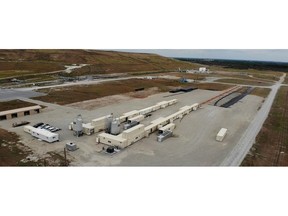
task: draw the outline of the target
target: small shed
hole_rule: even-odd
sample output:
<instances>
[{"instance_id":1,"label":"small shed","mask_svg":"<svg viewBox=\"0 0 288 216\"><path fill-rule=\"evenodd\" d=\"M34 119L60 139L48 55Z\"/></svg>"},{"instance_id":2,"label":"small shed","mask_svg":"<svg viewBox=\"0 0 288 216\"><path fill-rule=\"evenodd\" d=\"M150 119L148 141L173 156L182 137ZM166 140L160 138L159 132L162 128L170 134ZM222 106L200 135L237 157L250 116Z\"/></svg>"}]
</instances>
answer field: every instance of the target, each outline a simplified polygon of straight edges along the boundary
<instances>
[{"instance_id":1,"label":"small shed","mask_svg":"<svg viewBox=\"0 0 288 216\"><path fill-rule=\"evenodd\" d=\"M70 151L74 151L77 150L77 145L76 144L72 142L68 142L67 144L66 142L66 149Z\"/></svg>"}]
</instances>

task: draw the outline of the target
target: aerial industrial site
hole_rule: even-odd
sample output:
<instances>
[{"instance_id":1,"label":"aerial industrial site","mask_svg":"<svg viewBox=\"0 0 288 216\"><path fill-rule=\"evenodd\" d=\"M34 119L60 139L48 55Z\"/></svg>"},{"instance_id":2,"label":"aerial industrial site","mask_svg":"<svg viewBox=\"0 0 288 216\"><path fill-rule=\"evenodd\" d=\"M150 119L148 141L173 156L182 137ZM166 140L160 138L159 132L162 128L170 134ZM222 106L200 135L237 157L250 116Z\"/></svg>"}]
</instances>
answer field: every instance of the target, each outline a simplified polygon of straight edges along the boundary
<instances>
[{"instance_id":1,"label":"aerial industrial site","mask_svg":"<svg viewBox=\"0 0 288 216\"><path fill-rule=\"evenodd\" d=\"M169 58L154 54L91 50L0 50L0 136L1 140L0 165L5 166L242 166L282 166L288 163L286 148L288 139L287 114L288 80L286 76L287 65L251 64L246 62L193 60L194 59Z\"/></svg>"}]
</instances>

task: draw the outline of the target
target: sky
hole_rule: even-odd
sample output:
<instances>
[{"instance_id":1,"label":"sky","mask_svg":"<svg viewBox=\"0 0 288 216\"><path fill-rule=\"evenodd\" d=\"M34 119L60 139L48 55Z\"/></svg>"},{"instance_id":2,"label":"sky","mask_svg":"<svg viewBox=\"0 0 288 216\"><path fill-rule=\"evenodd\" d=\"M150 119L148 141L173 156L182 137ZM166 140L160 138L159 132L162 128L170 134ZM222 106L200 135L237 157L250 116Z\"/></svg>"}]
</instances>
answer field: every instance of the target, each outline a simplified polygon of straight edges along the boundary
<instances>
[{"instance_id":1,"label":"sky","mask_svg":"<svg viewBox=\"0 0 288 216\"><path fill-rule=\"evenodd\" d=\"M159 54L163 56L170 57L180 57L201 58L224 59L247 60L271 61L288 62L288 49L118 49L118 51L136 52L153 53Z\"/></svg>"}]
</instances>

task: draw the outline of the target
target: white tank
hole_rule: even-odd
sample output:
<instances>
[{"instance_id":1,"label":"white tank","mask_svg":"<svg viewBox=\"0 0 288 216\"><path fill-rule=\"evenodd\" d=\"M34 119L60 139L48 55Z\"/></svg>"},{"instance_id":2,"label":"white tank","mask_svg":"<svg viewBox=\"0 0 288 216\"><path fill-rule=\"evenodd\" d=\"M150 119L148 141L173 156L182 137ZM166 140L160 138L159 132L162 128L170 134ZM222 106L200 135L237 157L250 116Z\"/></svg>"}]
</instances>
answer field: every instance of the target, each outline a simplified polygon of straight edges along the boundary
<instances>
[{"instance_id":1,"label":"white tank","mask_svg":"<svg viewBox=\"0 0 288 216\"><path fill-rule=\"evenodd\" d=\"M110 133L114 135L116 135L120 134L121 129L121 125L119 120L120 119L117 118L113 119L113 120L111 124L111 128Z\"/></svg>"},{"instance_id":2,"label":"white tank","mask_svg":"<svg viewBox=\"0 0 288 216\"><path fill-rule=\"evenodd\" d=\"M83 116L79 115L75 118L73 126L73 130L77 133L81 133L83 130L83 125L82 127L83 121L82 117Z\"/></svg>"},{"instance_id":3,"label":"white tank","mask_svg":"<svg viewBox=\"0 0 288 216\"><path fill-rule=\"evenodd\" d=\"M110 113L112 114L108 116L106 120L106 124L105 127L108 132L112 131L111 130L111 124L113 120L113 113Z\"/></svg>"}]
</instances>

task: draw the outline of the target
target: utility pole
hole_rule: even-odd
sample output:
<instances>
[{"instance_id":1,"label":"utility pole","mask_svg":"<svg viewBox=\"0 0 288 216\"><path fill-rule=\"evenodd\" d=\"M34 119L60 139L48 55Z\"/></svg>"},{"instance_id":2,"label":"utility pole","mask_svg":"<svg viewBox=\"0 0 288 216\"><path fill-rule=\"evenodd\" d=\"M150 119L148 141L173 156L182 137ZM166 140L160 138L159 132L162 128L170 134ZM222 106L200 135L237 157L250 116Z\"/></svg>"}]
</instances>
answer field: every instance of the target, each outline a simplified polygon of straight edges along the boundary
<instances>
[{"instance_id":1,"label":"utility pole","mask_svg":"<svg viewBox=\"0 0 288 216\"><path fill-rule=\"evenodd\" d=\"M64 147L64 156L65 162L65 166L67 166L67 160L66 151L66 147Z\"/></svg>"}]
</instances>

